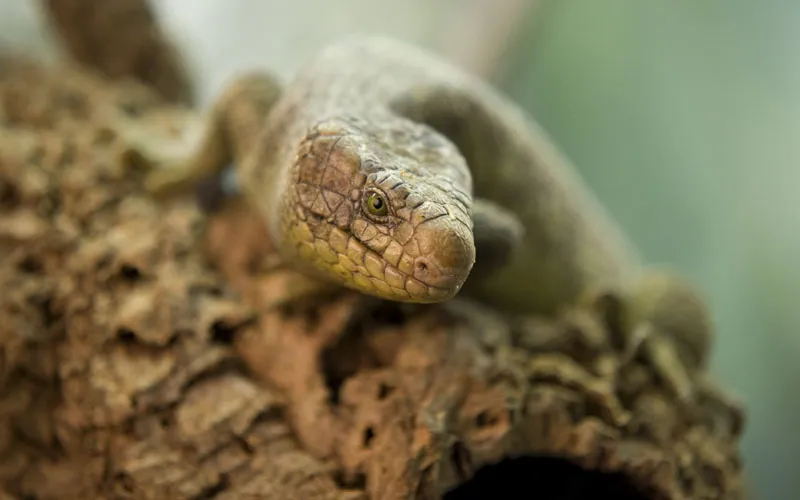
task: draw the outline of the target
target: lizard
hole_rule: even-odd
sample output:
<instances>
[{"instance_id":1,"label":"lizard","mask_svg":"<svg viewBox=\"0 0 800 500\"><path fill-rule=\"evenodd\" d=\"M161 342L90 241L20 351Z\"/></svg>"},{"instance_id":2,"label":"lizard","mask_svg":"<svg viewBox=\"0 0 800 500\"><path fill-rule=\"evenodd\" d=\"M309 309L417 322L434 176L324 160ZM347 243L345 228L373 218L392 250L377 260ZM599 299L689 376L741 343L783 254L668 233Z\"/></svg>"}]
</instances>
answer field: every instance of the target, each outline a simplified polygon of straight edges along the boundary
<instances>
[{"instance_id":1,"label":"lizard","mask_svg":"<svg viewBox=\"0 0 800 500\"><path fill-rule=\"evenodd\" d=\"M352 35L330 43L309 59L286 85L269 71L255 70L240 74L221 92L204 117L196 139L178 147L120 122L119 128L140 164L148 170L144 187L155 195L174 194L234 165L236 193L260 214L284 261L317 283L348 287L379 298L401 302L436 303L464 294L514 314L553 314L570 305L617 304L616 316L631 355L643 354L667 387L684 401L692 396L691 372L705 368L714 328L705 300L688 280L669 268L647 265L565 156L533 118L487 82L414 45L382 36Z\"/></svg>"}]
</instances>

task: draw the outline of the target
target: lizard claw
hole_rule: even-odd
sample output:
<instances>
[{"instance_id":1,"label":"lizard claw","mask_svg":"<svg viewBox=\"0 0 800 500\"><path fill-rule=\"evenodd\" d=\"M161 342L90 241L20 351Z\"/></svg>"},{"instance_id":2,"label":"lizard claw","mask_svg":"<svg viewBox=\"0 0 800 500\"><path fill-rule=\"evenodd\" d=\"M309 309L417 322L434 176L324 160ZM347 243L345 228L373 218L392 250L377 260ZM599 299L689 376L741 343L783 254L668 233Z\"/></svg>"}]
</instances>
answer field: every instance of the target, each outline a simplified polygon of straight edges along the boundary
<instances>
[{"instance_id":1,"label":"lizard claw","mask_svg":"<svg viewBox=\"0 0 800 500\"><path fill-rule=\"evenodd\" d=\"M646 359L668 390L682 403L689 404L694 398L694 385L686 367L680 358L671 339L658 331L651 322L643 322L635 327L630 338L625 346L621 361L623 365L631 362L642 351Z\"/></svg>"}]
</instances>

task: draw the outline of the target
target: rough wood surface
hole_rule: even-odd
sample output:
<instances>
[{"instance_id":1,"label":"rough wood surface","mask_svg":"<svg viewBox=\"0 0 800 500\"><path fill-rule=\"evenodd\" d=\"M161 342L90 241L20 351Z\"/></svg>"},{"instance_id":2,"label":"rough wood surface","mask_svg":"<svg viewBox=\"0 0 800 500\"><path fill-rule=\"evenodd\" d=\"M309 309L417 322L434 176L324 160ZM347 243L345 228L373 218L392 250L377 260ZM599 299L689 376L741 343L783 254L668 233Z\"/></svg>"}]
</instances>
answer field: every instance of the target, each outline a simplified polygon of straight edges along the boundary
<instances>
[{"instance_id":1,"label":"rough wood surface","mask_svg":"<svg viewBox=\"0 0 800 500\"><path fill-rule=\"evenodd\" d=\"M234 498L375 499L442 498L480 498L480 487L495 491L510 483L531 498L601 497L607 489L621 498L681 499L744 498L738 442L742 429L742 410L701 377L700 399L694 407L679 407L640 360L625 360L616 349L615 333L594 311L566 310L557 318L512 318L460 299L440 306L408 307L374 301L350 292L322 298L313 308L288 307L283 298L303 281L289 270L268 269L271 249L258 219L235 202L207 218L187 199L164 205L149 199L139 188L140 174L103 120L109 108L172 134L196 119L191 112L171 107L144 87L107 82L69 68L47 69L9 57L0 62L0 364L0 486L9 498L61 499Z\"/></svg>"}]
</instances>

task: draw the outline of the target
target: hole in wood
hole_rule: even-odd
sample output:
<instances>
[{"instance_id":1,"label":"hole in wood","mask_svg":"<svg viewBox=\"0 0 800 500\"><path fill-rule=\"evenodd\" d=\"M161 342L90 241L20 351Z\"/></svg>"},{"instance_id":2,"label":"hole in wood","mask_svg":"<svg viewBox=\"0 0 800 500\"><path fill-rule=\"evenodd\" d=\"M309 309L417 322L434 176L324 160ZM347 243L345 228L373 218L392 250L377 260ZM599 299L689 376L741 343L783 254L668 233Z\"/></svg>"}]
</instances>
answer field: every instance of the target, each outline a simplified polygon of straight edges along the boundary
<instances>
[{"instance_id":1,"label":"hole in wood","mask_svg":"<svg viewBox=\"0 0 800 500\"><path fill-rule=\"evenodd\" d=\"M445 493L443 500L460 500L490 498L515 499L560 500L611 498L619 500L646 500L650 498L636 489L627 476L621 473L607 473L585 469L566 459L554 457L528 455L507 459L478 469L472 478Z\"/></svg>"}]
</instances>

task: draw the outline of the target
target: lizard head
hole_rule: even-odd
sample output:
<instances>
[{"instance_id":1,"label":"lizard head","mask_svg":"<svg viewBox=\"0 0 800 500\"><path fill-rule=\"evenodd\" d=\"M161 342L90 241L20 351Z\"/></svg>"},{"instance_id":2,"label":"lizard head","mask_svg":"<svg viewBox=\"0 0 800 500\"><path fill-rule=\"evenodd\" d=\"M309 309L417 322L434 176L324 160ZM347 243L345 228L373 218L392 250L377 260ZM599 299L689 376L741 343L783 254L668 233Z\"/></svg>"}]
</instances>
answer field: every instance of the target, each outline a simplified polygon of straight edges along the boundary
<instances>
[{"instance_id":1,"label":"lizard head","mask_svg":"<svg viewBox=\"0 0 800 500\"><path fill-rule=\"evenodd\" d=\"M475 260L471 212L471 178L462 158L447 141L423 136L410 141L408 136L365 134L333 122L324 122L311 130L301 143L286 193L282 248L294 261L327 279L370 295L401 302L433 303L450 299L459 291L469 275Z\"/></svg>"}]
</instances>

